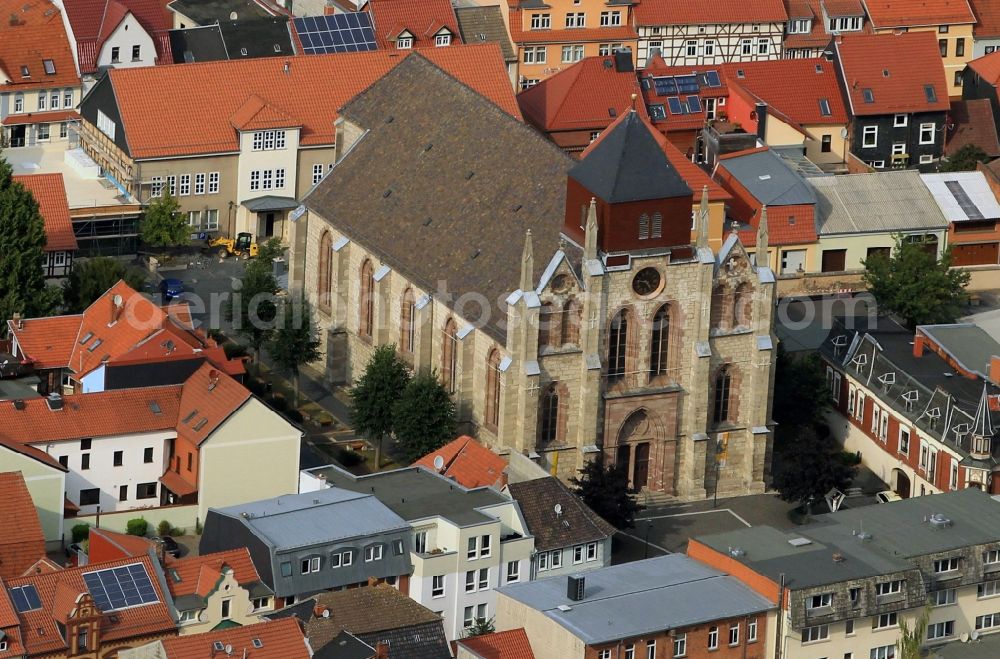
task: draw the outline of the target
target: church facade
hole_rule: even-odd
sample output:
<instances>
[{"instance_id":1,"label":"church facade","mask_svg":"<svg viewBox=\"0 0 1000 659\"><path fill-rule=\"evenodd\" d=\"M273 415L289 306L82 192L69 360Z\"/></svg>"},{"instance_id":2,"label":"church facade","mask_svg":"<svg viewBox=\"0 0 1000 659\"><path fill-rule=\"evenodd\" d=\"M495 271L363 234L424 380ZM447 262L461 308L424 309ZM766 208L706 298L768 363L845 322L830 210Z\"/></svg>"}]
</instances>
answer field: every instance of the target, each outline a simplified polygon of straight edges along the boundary
<instances>
[{"instance_id":1,"label":"church facade","mask_svg":"<svg viewBox=\"0 0 1000 659\"><path fill-rule=\"evenodd\" d=\"M772 322L774 275L768 268L757 268L734 232L723 237L718 203L669 163L658 132L635 111L623 114L577 161L420 58L410 58L340 111L336 166L305 200L307 211L295 226L292 261L297 278L318 312L330 384L348 385L361 374L374 346L391 343L413 368L434 370L455 400L463 429L499 451L519 451L562 479L572 477L586 461L599 458L626 466L632 486L687 499L763 492L768 482L772 439L770 416L775 350ZM766 218L761 225L755 250L767 250ZM415 98L407 89L431 90Z\"/></svg>"}]
</instances>

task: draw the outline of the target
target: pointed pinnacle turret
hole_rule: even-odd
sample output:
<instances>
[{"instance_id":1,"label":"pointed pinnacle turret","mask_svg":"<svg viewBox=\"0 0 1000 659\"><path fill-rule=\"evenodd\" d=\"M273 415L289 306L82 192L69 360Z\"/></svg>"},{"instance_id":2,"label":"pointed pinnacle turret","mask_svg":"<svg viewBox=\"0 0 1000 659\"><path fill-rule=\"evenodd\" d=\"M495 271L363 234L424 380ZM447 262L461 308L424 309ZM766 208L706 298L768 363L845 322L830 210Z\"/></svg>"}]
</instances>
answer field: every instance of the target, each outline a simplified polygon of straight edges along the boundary
<instances>
[{"instance_id":1,"label":"pointed pinnacle turret","mask_svg":"<svg viewBox=\"0 0 1000 659\"><path fill-rule=\"evenodd\" d=\"M531 231L529 228L526 233L521 265L521 270L520 287L523 292L534 290L533 280L534 270L533 255L532 236Z\"/></svg>"},{"instance_id":2,"label":"pointed pinnacle turret","mask_svg":"<svg viewBox=\"0 0 1000 659\"><path fill-rule=\"evenodd\" d=\"M698 234L696 244L698 248L708 248L709 216L709 210L708 187L703 185L697 220L697 228Z\"/></svg>"},{"instance_id":3,"label":"pointed pinnacle turret","mask_svg":"<svg viewBox=\"0 0 1000 659\"><path fill-rule=\"evenodd\" d=\"M972 434L991 439L995 432L992 423L988 400L988 392L987 385L984 381L982 396L978 405L972 429Z\"/></svg>"},{"instance_id":4,"label":"pointed pinnacle turret","mask_svg":"<svg viewBox=\"0 0 1000 659\"><path fill-rule=\"evenodd\" d=\"M761 215L758 227L756 241L756 263L758 267L768 267L769 263L768 254L768 241L769 237L767 215L767 208L765 204L761 210Z\"/></svg>"},{"instance_id":5,"label":"pointed pinnacle turret","mask_svg":"<svg viewBox=\"0 0 1000 659\"><path fill-rule=\"evenodd\" d=\"M591 260L597 258L597 247L598 229L596 211L596 199L592 197L590 203L587 215L585 234L584 259Z\"/></svg>"}]
</instances>

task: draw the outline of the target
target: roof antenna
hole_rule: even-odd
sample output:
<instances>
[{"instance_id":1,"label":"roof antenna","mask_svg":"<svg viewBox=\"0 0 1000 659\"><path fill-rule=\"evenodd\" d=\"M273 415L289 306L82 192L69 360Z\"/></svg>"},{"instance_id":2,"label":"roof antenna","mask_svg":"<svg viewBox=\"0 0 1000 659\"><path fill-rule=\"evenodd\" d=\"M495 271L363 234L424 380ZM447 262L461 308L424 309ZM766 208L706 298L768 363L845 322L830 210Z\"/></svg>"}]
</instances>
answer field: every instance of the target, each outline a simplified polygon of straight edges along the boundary
<instances>
[{"instance_id":1,"label":"roof antenna","mask_svg":"<svg viewBox=\"0 0 1000 659\"><path fill-rule=\"evenodd\" d=\"M635 113L636 106L637 94L633 92L631 95L631 111Z\"/></svg>"}]
</instances>

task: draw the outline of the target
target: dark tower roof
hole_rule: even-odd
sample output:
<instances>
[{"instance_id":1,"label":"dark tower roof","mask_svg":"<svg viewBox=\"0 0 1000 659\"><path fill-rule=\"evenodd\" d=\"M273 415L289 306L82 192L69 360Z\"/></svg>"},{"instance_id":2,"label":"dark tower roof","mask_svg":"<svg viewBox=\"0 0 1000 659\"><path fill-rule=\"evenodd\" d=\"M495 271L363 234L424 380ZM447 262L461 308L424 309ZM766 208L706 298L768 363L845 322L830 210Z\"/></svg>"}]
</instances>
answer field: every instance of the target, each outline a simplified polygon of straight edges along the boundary
<instances>
[{"instance_id":1,"label":"dark tower roof","mask_svg":"<svg viewBox=\"0 0 1000 659\"><path fill-rule=\"evenodd\" d=\"M582 160L570 170L569 175L592 193L608 203L620 203L687 196L694 194L675 168L669 163L663 149L652 133L653 129L633 110L628 112L608 128L600 138L584 152Z\"/></svg>"}]
</instances>

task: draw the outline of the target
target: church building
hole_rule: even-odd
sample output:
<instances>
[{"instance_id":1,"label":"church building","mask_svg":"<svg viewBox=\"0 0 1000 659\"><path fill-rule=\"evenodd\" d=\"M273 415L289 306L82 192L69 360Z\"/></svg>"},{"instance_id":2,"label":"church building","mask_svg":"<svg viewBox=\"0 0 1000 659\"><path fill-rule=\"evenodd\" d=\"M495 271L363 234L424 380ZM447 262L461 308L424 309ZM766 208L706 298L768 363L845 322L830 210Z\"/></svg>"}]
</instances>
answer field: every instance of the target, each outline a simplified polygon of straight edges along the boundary
<instances>
[{"instance_id":1,"label":"church building","mask_svg":"<svg viewBox=\"0 0 1000 659\"><path fill-rule=\"evenodd\" d=\"M329 383L347 386L361 375L374 346L391 343L413 368L434 370L456 402L462 430L501 452L519 452L561 478L569 478L590 459L626 464L632 487L687 499L763 492L768 482L772 441L771 402L776 341L771 327L776 282L770 268L756 266L734 232L724 235L722 203L708 177L695 167L672 163L662 137L639 112L625 111L577 160L422 57L410 57L342 108L338 119L336 165L304 200L306 211L293 227L292 277L313 302L322 331ZM767 254L766 211L757 235L756 253Z\"/></svg>"}]
</instances>

